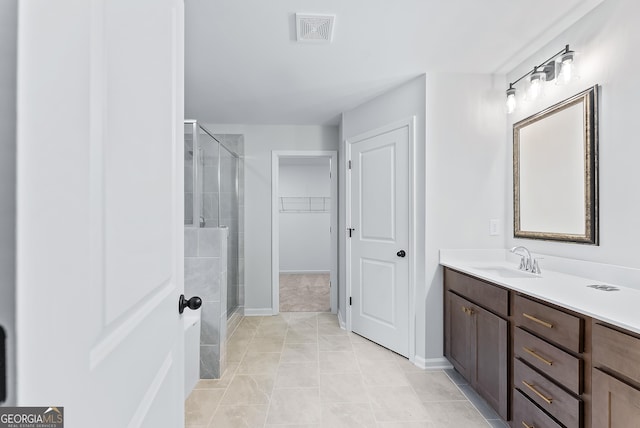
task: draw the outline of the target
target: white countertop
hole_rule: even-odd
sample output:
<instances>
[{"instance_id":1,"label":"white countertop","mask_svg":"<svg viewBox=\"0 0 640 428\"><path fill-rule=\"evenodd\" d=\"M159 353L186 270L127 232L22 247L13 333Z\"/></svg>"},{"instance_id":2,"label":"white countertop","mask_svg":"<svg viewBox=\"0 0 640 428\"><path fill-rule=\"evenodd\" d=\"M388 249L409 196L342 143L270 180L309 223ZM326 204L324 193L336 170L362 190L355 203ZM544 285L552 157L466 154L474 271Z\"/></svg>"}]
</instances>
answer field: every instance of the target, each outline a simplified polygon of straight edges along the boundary
<instances>
[{"instance_id":1,"label":"white countertop","mask_svg":"<svg viewBox=\"0 0 640 428\"><path fill-rule=\"evenodd\" d=\"M640 290L635 288L546 269L541 265L542 273L538 276L518 271L519 257L510 254L505 250L440 250L440 264L459 271L568 309L640 334ZM586 287L593 284L611 285L617 287L620 291L604 291Z\"/></svg>"}]
</instances>

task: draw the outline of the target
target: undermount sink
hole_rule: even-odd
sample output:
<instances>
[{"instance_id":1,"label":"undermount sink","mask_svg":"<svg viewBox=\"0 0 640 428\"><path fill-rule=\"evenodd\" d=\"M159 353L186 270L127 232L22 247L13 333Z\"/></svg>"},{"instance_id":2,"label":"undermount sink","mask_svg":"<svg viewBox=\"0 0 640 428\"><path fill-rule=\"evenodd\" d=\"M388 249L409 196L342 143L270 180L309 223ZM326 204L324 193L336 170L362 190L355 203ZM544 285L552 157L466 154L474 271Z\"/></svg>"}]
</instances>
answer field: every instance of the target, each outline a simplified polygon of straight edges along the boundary
<instances>
[{"instance_id":1,"label":"undermount sink","mask_svg":"<svg viewBox=\"0 0 640 428\"><path fill-rule=\"evenodd\" d=\"M516 269L509 268L502 266L476 266L475 269L496 275L505 278L528 278L533 279L542 277L541 275L535 274L528 272Z\"/></svg>"}]
</instances>

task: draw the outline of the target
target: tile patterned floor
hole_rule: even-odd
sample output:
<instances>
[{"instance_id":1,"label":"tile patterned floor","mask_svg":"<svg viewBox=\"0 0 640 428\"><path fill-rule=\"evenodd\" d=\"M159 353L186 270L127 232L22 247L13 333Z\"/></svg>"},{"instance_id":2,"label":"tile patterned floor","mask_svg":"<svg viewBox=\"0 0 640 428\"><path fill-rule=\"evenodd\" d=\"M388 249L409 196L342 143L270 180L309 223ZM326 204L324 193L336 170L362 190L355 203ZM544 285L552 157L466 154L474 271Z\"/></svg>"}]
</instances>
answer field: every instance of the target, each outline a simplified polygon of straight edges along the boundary
<instances>
[{"instance_id":1,"label":"tile patterned floor","mask_svg":"<svg viewBox=\"0 0 640 428\"><path fill-rule=\"evenodd\" d=\"M280 283L279 295L281 312L326 312L330 311L330 273L300 274L280 273L279 277Z\"/></svg>"},{"instance_id":2,"label":"tile patterned floor","mask_svg":"<svg viewBox=\"0 0 640 428\"><path fill-rule=\"evenodd\" d=\"M228 368L220 380L201 380L186 402L186 428L284 427L309 428L313 427L348 428L367 427L388 428L485 427L507 427L475 394L455 371L425 371L419 369L400 356L359 336L340 329L335 315L328 313L311 313L291 312L272 317L245 317L228 342Z\"/></svg>"}]
</instances>

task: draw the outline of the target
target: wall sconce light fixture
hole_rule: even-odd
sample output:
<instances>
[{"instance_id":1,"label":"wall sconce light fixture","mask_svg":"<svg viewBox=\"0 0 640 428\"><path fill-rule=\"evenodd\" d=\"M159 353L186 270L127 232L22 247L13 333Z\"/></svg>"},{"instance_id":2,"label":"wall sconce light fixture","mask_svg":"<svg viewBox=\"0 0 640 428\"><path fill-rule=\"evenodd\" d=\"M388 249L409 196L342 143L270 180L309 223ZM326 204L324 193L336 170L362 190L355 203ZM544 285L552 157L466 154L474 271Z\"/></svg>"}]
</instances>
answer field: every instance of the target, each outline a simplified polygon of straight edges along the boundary
<instances>
[{"instance_id":1,"label":"wall sconce light fixture","mask_svg":"<svg viewBox=\"0 0 640 428\"><path fill-rule=\"evenodd\" d=\"M528 78L528 88L526 92L527 99L534 100L542 93L545 82L547 82L555 80L557 84L566 84L571 80L574 74L574 66L575 52L570 49L569 45L566 45L564 49L557 53L516 80L510 83L506 93L507 97L506 102L507 113L512 114L516 107L516 90L515 85L523 79Z\"/></svg>"}]
</instances>

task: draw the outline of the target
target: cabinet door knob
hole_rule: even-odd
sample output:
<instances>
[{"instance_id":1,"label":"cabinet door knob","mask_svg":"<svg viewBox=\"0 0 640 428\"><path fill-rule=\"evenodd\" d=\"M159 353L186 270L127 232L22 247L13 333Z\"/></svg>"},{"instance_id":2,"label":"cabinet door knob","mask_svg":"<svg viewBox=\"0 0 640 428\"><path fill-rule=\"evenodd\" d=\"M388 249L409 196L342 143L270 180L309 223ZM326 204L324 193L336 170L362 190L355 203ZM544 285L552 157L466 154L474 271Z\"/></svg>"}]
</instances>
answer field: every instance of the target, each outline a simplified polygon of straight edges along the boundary
<instances>
[{"instance_id":1,"label":"cabinet door knob","mask_svg":"<svg viewBox=\"0 0 640 428\"><path fill-rule=\"evenodd\" d=\"M397 256L403 258L406 256L406 252L403 250L401 250L397 252Z\"/></svg>"},{"instance_id":2,"label":"cabinet door knob","mask_svg":"<svg viewBox=\"0 0 640 428\"><path fill-rule=\"evenodd\" d=\"M184 295L185 294L182 294L179 299L179 313L181 314L183 313L185 308L187 307L192 310L195 310L201 307L202 301L200 297L194 296L187 300Z\"/></svg>"}]
</instances>

